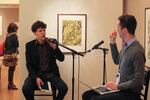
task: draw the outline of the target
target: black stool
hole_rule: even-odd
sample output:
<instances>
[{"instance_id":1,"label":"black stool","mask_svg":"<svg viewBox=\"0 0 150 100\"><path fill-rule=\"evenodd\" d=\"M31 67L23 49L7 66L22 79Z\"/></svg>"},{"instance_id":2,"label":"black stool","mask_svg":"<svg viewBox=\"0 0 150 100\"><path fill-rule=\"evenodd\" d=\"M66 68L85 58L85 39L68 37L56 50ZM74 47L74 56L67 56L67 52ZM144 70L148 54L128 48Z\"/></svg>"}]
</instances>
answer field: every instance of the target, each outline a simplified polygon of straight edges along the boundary
<instances>
[{"instance_id":1,"label":"black stool","mask_svg":"<svg viewBox=\"0 0 150 100\"><path fill-rule=\"evenodd\" d=\"M48 86L47 84L46 88L42 89L35 90L34 92L34 96L53 96L53 100L57 99L56 98L56 90L53 86L52 88L49 81L49 84L47 81ZM51 89L50 90L50 88L51 88ZM46 89L48 90L45 90Z\"/></svg>"}]
</instances>

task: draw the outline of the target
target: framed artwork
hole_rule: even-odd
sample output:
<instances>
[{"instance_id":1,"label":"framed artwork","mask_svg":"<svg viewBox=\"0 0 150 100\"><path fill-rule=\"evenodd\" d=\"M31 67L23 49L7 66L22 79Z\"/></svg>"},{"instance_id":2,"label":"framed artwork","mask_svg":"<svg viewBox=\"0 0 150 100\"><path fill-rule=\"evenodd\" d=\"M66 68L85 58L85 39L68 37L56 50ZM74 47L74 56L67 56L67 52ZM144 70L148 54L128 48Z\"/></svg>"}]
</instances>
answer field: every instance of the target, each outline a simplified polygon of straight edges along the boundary
<instances>
[{"instance_id":1,"label":"framed artwork","mask_svg":"<svg viewBox=\"0 0 150 100\"><path fill-rule=\"evenodd\" d=\"M144 38L145 42L145 49L146 61L146 65L150 67L150 8L145 8L145 40Z\"/></svg>"},{"instance_id":2,"label":"framed artwork","mask_svg":"<svg viewBox=\"0 0 150 100\"><path fill-rule=\"evenodd\" d=\"M0 16L0 36L2 36L2 16Z\"/></svg>"},{"instance_id":3,"label":"framed artwork","mask_svg":"<svg viewBox=\"0 0 150 100\"><path fill-rule=\"evenodd\" d=\"M57 36L58 42L65 46L74 50L81 53L85 53L86 51L86 43L87 21L87 15L85 14L57 14ZM70 53L72 52L68 50L65 48L61 47L59 48L63 51L62 52L66 53Z\"/></svg>"}]
</instances>

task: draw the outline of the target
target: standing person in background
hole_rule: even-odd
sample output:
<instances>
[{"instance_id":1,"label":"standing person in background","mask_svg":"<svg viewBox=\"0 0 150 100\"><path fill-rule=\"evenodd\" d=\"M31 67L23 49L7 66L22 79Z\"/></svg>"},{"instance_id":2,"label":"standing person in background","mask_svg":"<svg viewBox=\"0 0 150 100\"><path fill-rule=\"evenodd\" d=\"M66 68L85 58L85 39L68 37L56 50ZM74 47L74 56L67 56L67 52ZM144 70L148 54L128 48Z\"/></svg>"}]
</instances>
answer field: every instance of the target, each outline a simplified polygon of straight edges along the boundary
<instances>
[{"instance_id":1,"label":"standing person in background","mask_svg":"<svg viewBox=\"0 0 150 100\"><path fill-rule=\"evenodd\" d=\"M86 91L82 96L83 100L142 100L140 99L140 95L142 88L143 81L144 79L144 75L145 57L144 49L143 48L136 38L135 34L135 30L137 25L137 22L134 16L132 15L127 15L127 14L119 17L117 23L117 29L110 33L110 44L111 52L114 63L118 65L119 63L119 70L116 79L116 83L114 82L109 82L105 84L105 86L113 90L120 90L119 92L115 92L102 95L100 95L91 90L90 91ZM119 52L117 48L116 42L117 32L122 41L122 50Z\"/></svg>"},{"instance_id":2,"label":"standing person in background","mask_svg":"<svg viewBox=\"0 0 150 100\"><path fill-rule=\"evenodd\" d=\"M8 89L11 90L16 90L18 89L14 83L13 79L14 77L14 73L18 60L17 56L18 52L19 43L17 33L18 27L15 23L11 23L8 25L6 39L4 45L4 50L3 63L5 66L9 68L8 71Z\"/></svg>"}]
</instances>

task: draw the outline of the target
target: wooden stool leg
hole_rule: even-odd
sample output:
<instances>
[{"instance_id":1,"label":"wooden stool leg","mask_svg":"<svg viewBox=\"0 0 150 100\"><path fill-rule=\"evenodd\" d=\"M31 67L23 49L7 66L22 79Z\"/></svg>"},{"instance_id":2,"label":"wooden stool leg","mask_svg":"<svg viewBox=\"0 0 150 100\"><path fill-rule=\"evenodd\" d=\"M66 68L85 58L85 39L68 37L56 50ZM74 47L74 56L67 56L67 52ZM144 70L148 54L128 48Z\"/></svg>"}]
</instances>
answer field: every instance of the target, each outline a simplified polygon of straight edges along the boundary
<instances>
[{"instance_id":1,"label":"wooden stool leg","mask_svg":"<svg viewBox=\"0 0 150 100\"><path fill-rule=\"evenodd\" d=\"M53 100L56 100L56 89L54 89L53 91L52 89Z\"/></svg>"}]
</instances>

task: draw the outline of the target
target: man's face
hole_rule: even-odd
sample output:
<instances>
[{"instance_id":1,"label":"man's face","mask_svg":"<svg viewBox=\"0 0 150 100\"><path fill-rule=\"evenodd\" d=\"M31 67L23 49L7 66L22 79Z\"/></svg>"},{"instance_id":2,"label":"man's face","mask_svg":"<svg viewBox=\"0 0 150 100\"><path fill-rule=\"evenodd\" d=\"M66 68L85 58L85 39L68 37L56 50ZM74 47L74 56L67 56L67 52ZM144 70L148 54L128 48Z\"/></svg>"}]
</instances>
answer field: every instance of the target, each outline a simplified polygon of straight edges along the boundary
<instances>
[{"instance_id":1,"label":"man's face","mask_svg":"<svg viewBox=\"0 0 150 100\"><path fill-rule=\"evenodd\" d=\"M43 42L45 39L46 32L46 28L38 28L36 32L34 32L34 33L36 37L39 42Z\"/></svg>"},{"instance_id":2,"label":"man's face","mask_svg":"<svg viewBox=\"0 0 150 100\"><path fill-rule=\"evenodd\" d=\"M118 19L117 23L117 27L116 30L120 37L121 38L125 37L124 36L124 33L122 27L120 25L120 21Z\"/></svg>"}]
</instances>

